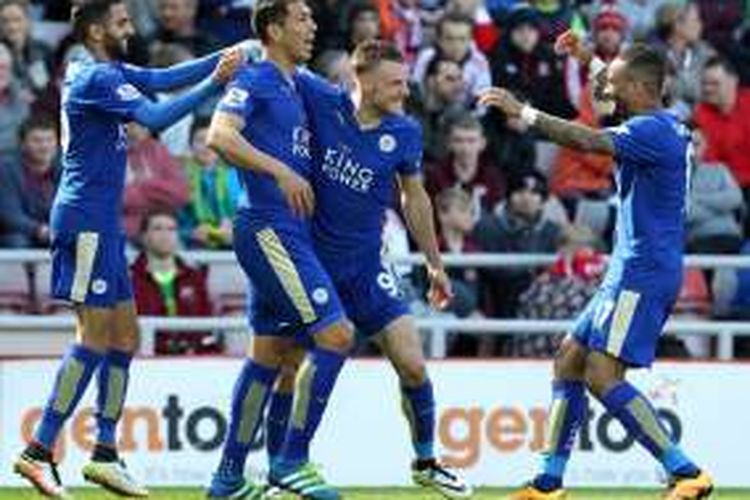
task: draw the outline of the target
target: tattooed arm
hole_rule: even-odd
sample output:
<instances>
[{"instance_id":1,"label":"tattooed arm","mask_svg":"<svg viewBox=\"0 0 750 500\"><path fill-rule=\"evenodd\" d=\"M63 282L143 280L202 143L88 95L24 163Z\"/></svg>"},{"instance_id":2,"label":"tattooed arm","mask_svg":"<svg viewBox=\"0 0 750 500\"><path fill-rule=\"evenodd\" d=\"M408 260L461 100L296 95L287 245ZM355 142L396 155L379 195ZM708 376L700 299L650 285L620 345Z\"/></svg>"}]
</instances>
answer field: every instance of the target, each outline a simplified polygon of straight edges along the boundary
<instances>
[{"instance_id":1,"label":"tattooed arm","mask_svg":"<svg viewBox=\"0 0 750 500\"><path fill-rule=\"evenodd\" d=\"M588 152L592 152L614 156L615 152L614 144L608 133L603 130L595 129L579 123L561 119L540 111L527 107L519 101L507 90L500 88L491 88L484 92L480 99L480 104L497 107L509 117L520 117L554 142L563 146Z\"/></svg>"}]
</instances>

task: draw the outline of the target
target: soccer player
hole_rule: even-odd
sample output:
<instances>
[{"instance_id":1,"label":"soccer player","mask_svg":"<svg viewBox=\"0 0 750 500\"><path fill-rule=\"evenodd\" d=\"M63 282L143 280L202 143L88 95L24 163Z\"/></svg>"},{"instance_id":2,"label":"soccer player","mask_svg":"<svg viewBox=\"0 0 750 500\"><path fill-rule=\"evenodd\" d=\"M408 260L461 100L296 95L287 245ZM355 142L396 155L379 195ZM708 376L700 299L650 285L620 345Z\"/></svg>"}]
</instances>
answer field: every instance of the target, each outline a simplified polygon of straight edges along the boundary
<instances>
[{"instance_id":1,"label":"soccer player","mask_svg":"<svg viewBox=\"0 0 750 500\"><path fill-rule=\"evenodd\" d=\"M413 237L426 256L430 286L429 298L434 307L443 308L452 295L450 281L444 270L436 239L432 206L421 178L422 139L419 124L403 115L403 103L408 94L408 69L398 48L388 42L371 41L358 45L353 58L360 104L356 107L347 92L309 73L298 73L296 80L311 119L314 149L314 190L318 201L313 223L315 250L332 279L350 319L364 339L375 341L390 360L400 378L404 411L410 423L415 460L412 465L412 477L417 484L433 488L447 498L467 498L473 491L455 472L444 467L436 460L434 447L435 407L433 388L427 373L420 336L399 291L397 279L381 261L382 225L393 198L393 185L398 182L404 215ZM282 432L292 396L288 392L294 369L285 371L273 396L267 422L267 448L271 464L279 452Z\"/></svg>"},{"instance_id":2,"label":"soccer player","mask_svg":"<svg viewBox=\"0 0 750 500\"><path fill-rule=\"evenodd\" d=\"M308 118L294 81L298 65L310 59L316 28L309 6L302 0L260 0L254 5L253 24L265 48L266 60L242 69L229 87L218 107L209 130L208 144L239 170L247 200L238 210L234 230L236 255L250 282L249 318L254 334L247 359L234 387L231 406L231 420L220 464L208 491L209 498L243 498L255 496L258 488L243 477L246 458L257 431L279 370L281 356L293 343L293 332L304 331L314 342L299 372L292 411L293 418L285 433L283 449L271 467L269 478L275 485L306 498L326 500L339 498L337 491L326 483L319 471L309 462L309 445L320 422L335 382L353 342L353 334L333 285L314 252L308 218L314 210L315 200L308 178L312 167Z\"/></svg>"},{"instance_id":3,"label":"soccer player","mask_svg":"<svg viewBox=\"0 0 750 500\"><path fill-rule=\"evenodd\" d=\"M15 462L14 469L44 495L53 498L65 495L52 455L54 444L64 423L74 410L94 374L98 374L96 410L97 437L91 460L82 471L86 479L123 495L142 497L149 493L127 472L116 451L115 430L126 396L130 363L140 339L124 251L125 242L120 223L127 145L125 123L134 121L156 130L172 124L204 100L218 92L242 61L243 52L238 48L166 70L149 70L120 63L134 30L123 0L92 0L83 3L74 11L73 30L87 50L67 67L62 95L62 137L63 173L51 213L52 249L52 292L54 297L72 302L77 320L77 339L63 357L55 382L32 441ZM159 103L152 102L141 93L182 87L198 83L195 87L176 99Z\"/></svg>"},{"instance_id":4,"label":"soccer player","mask_svg":"<svg viewBox=\"0 0 750 500\"><path fill-rule=\"evenodd\" d=\"M609 65L596 90L596 96L613 102L616 111L629 117L621 126L599 130L548 115L520 102L505 89L490 89L480 100L483 104L497 107L510 117L519 118L560 145L611 156L617 161L618 208L614 249L605 278L598 292L578 319L573 331L563 342L555 360L547 441L540 473L525 487L511 496L516 500L564 499L563 476L586 406L586 391L592 394L665 469L672 481L666 499L687 500L707 497L712 489L712 481L683 451L664 426L648 399L624 378L628 369L650 366L654 359L658 339L682 284L684 225L691 170L691 148L689 130L661 106L667 62L657 50L641 45L634 45L625 51ZM587 65L592 58L573 35L566 34L558 42L558 47L578 57ZM600 62L594 62L594 69L605 65Z\"/></svg>"}]
</instances>

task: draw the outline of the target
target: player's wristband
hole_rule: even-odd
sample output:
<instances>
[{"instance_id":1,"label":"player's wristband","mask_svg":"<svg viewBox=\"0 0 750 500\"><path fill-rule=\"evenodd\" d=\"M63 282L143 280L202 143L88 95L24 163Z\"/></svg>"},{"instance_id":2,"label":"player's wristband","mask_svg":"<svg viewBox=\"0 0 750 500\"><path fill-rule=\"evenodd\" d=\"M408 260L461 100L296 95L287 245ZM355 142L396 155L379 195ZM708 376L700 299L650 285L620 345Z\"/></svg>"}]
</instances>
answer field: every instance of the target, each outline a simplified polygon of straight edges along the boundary
<instances>
[{"instance_id":1,"label":"player's wristband","mask_svg":"<svg viewBox=\"0 0 750 500\"><path fill-rule=\"evenodd\" d=\"M520 118L521 120L526 126L531 127L535 125L538 119L540 112L535 108L527 104L523 106L521 111Z\"/></svg>"},{"instance_id":2,"label":"player's wristband","mask_svg":"<svg viewBox=\"0 0 750 500\"><path fill-rule=\"evenodd\" d=\"M598 57L594 57L589 64L589 72L588 76L589 80L593 81L601 72L606 69L607 65L603 60Z\"/></svg>"}]
</instances>

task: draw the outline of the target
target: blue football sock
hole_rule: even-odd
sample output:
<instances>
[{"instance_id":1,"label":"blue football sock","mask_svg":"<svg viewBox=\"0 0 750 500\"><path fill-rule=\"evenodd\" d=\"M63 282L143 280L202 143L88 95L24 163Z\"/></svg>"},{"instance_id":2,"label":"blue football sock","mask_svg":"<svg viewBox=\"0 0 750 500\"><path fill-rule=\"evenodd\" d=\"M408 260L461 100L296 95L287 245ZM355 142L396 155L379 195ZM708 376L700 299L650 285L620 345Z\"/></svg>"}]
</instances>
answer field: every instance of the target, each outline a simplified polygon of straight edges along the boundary
<instances>
[{"instance_id":1,"label":"blue football sock","mask_svg":"<svg viewBox=\"0 0 750 500\"><path fill-rule=\"evenodd\" d=\"M116 427L121 415L128 387L130 366L132 359L132 354L116 350L109 350L104 357L98 372L98 387L96 419L98 432L97 437L97 444L116 448Z\"/></svg>"},{"instance_id":2,"label":"blue football sock","mask_svg":"<svg viewBox=\"0 0 750 500\"><path fill-rule=\"evenodd\" d=\"M293 401L293 394L274 391L271 398L266 419L266 447L269 460L269 463L273 463L278 457L281 452L287 430L290 415Z\"/></svg>"},{"instance_id":3,"label":"blue football sock","mask_svg":"<svg viewBox=\"0 0 750 500\"><path fill-rule=\"evenodd\" d=\"M346 359L346 355L316 347L308 355L298 372L291 416L279 463L285 468L291 468L308 461L310 443L319 425L338 376Z\"/></svg>"},{"instance_id":4,"label":"blue football sock","mask_svg":"<svg viewBox=\"0 0 750 500\"><path fill-rule=\"evenodd\" d=\"M70 347L66 352L57 373L52 392L44 409L41 421L36 431L34 440L48 450L52 450L61 428L77 406L102 358L102 355L82 345L77 344Z\"/></svg>"},{"instance_id":5,"label":"blue football sock","mask_svg":"<svg viewBox=\"0 0 750 500\"><path fill-rule=\"evenodd\" d=\"M233 389L231 409L231 418L219 469L220 474L232 477L243 474L248 453L255 440L271 391L279 370L255 363L252 359L247 359Z\"/></svg>"},{"instance_id":6,"label":"blue football sock","mask_svg":"<svg viewBox=\"0 0 750 500\"><path fill-rule=\"evenodd\" d=\"M542 472L534 479L534 485L545 492L562 487L564 473L569 459L576 435L585 416L587 404L584 384L580 381L554 381L552 387L552 401L549 413L545 450L542 456Z\"/></svg>"},{"instance_id":7,"label":"blue football sock","mask_svg":"<svg viewBox=\"0 0 750 500\"><path fill-rule=\"evenodd\" d=\"M600 400L606 409L620 421L627 431L659 461L670 475L691 476L697 474L698 469L673 440L669 433L660 420L656 411L647 399L633 386L627 382L621 382L606 393Z\"/></svg>"},{"instance_id":8,"label":"blue football sock","mask_svg":"<svg viewBox=\"0 0 750 500\"><path fill-rule=\"evenodd\" d=\"M417 459L422 460L435 458L434 447L435 419L435 402L432 382L428 379L421 385L414 388L402 387L402 408L410 426L413 446Z\"/></svg>"}]
</instances>

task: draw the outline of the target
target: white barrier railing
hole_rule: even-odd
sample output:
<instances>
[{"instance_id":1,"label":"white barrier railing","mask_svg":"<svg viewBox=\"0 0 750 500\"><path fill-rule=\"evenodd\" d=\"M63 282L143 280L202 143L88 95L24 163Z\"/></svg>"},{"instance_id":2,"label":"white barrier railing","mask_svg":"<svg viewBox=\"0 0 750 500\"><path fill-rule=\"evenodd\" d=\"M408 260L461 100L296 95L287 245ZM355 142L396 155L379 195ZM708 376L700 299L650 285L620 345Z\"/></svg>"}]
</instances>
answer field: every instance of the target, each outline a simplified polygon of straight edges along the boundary
<instances>
[{"instance_id":1,"label":"white barrier railing","mask_svg":"<svg viewBox=\"0 0 750 500\"><path fill-rule=\"evenodd\" d=\"M498 334L514 335L534 333L556 333L568 331L572 325L572 320L462 319L442 317L416 318L417 326L430 334L430 352L435 357L444 357L446 350L446 337L449 332L465 332L500 335ZM248 331L247 320L242 317L234 317L181 318L167 317L140 317L142 333L141 355L150 356L154 354L155 337L157 331L212 331L216 330L244 334ZM667 323L666 331L682 334L718 336L718 358L724 360L732 359L733 354L733 336L750 336L750 322L726 321L697 321L675 320ZM0 347L2 346L2 331L39 332L42 340L51 334L60 333L71 336L75 325L74 318L70 316L39 316L8 315L0 317ZM8 348L0 348L1 353L9 353Z\"/></svg>"},{"instance_id":2,"label":"white barrier railing","mask_svg":"<svg viewBox=\"0 0 750 500\"><path fill-rule=\"evenodd\" d=\"M548 265L554 262L557 257L553 254L499 253L475 253L471 254L444 254L443 258L447 266L454 267L491 267L534 266ZM725 255L686 255L685 260L685 266L700 268L750 268L750 256L746 255L729 256ZM26 263L31 264L45 264L49 262L49 252L45 250L0 250L0 264ZM236 265L236 258L232 251L186 251L180 254L188 261L212 265ZM417 253L393 258L393 263L416 264L424 263L424 257Z\"/></svg>"}]
</instances>

